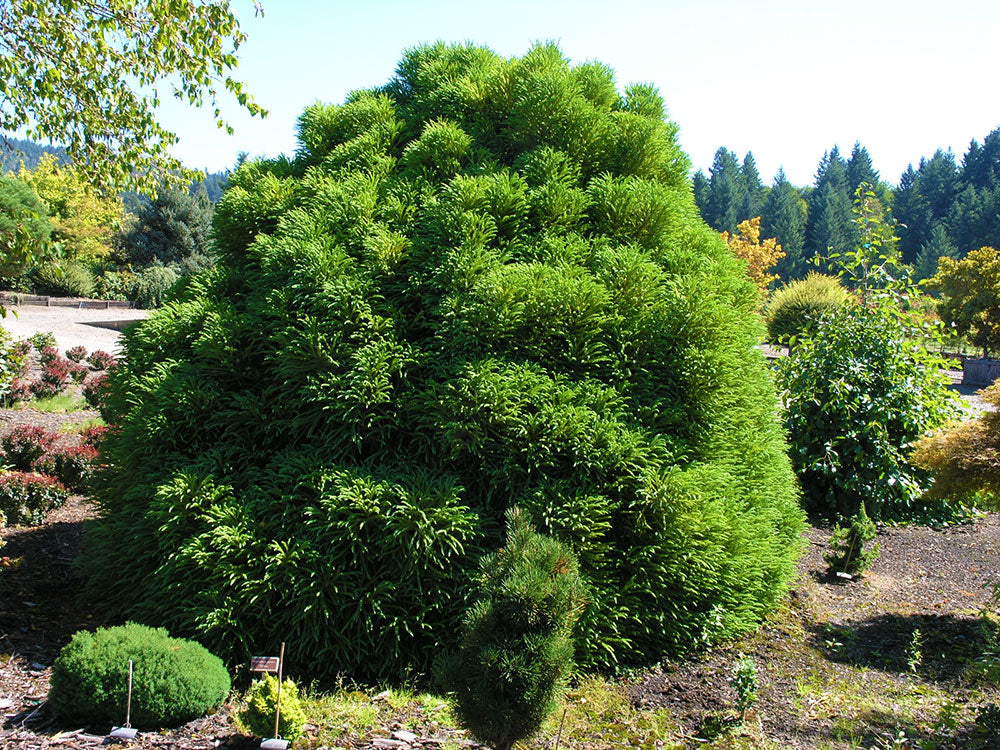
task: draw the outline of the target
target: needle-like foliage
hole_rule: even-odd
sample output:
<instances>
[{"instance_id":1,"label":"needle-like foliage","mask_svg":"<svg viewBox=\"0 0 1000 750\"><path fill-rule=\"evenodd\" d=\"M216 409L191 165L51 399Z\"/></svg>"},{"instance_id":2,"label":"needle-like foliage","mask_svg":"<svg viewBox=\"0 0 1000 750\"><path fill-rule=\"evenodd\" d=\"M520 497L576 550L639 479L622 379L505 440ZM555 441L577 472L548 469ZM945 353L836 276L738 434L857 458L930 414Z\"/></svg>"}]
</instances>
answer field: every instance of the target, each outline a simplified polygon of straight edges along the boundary
<instances>
[{"instance_id":1,"label":"needle-like foliage","mask_svg":"<svg viewBox=\"0 0 1000 750\"><path fill-rule=\"evenodd\" d=\"M591 593L591 605L576 628L582 665L643 664L752 627L783 593L794 568L802 519L776 410L776 395L758 351L757 292L724 244L697 216L683 156L656 90L639 84L619 93L610 70L594 62L573 66L550 44L508 60L480 47L436 44L409 51L388 86L352 94L343 106L312 105L301 115L296 158L248 162L233 174L214 221L220 265L173 291L174 301L125 334L125 358L110 375L104 471L95 494L103 512L85 560L92 587L115 610L193 634L235 659L248 656L256 644L285 640L304 673L381 678L428 667L440 646L454 644L479 557L501 545L503 513L514 504L524 509L540 531L571 546Z\"/></svg>"}]
</instances>

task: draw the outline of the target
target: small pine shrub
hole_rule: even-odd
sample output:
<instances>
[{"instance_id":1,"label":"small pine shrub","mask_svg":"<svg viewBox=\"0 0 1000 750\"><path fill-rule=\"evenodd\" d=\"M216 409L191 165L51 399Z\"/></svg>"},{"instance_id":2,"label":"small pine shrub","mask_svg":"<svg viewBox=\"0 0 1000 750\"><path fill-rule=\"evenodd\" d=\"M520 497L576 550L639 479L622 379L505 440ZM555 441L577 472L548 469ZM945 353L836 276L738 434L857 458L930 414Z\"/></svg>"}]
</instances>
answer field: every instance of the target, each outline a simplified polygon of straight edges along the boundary
<instances>
[{"instance_id":1,"label":"small pine shrub","mask_svg":"<svg viewBox=\"0 0 1000 750\"><path fill-rule=\"evenodd\" d=\"M102 350L96 350L85 359L91 368L96 371L104 371L114 367L116 360L114 356Z\"/></svg>"},{"instance_id":2,"label":"small pine shrub","mask_svg":"<svg viewBox=\"0 0 1000 750\"><path fill-rule=\"evenodd\" d=\"M880 547L879 543L869 546L869 542L875 538L877 532L875 525L866 513L865 502L861 502L857 513L846 528L837 523L831 536L829 552L824 553L824 558L829 566L831 573L845 573L852 576L859 575L869 568L880 555Z\"/></svg>"},{"instance_id":3,"label":"small pine shrub","mask_svg":"<svg viewBox=\"0 0 1000 750\"><path fill-rule=\"evenodd\" d=\"M5 515L7 522L13 525L36 525L43 522L50 511L64 504L69 494L68 490L55 478L31 472L12 471L0 474L0 511Z\"/></svg>"},{"instance_id":4,"label":"small pine shrub","mask_svg":"<svg viewBox=\"0 0 1000 750\"><path fill-rule=\"evenodd\" d=\"M983 412L975 419L951 425L939 432L922 437L917 443L911 458L912 462L933 474L933 483L928 491L928 498L970 502L985 501L995 507L1000 505L1000 383L996 383L981 392L982 401L994 408Z\"/></svg>"},{"instance_id":5,"label":"small pine shrub","mask_svg":"<svg viewBox=\"0 0 1000 750\"><path fill-rule=\"evenodd\" d=\"M0 438L0 443L5 461L14 468L21 471L30 471L34 463L53 448L58 438L57 434L35 425L17 425Z\"/></svg>"},{"instance_id":6,"label":"small pine shrub","mask_svg":"<svg viewBox=\"0 0 1000 750\"><path fill-rule=\"evenodd\" d=\"M80 492L86 488L87 483L93 472L98 453L94 447L86 443L82 445L72 446L61 445L54 448L36 461L33 468L40 473L55 477L71 491Z\"/></svg>"},{"instance_id":7,"label":"small pine shrub","mask_svg":"<svg viewBox=\"0 0 1000 750\"><path fill-rule=\"evenodd\" d=\"M583 609L583 585L579 577L576 559L566 545L536 533L521 510L513 509L508 513L507 546L483 560L473 605L466 618L464 636L458 652L440 666L443 685L454 694L458 717L477 739L499 750L509 750L514 744L536 733L547 716L555 710L572 667L573 650L572 629Z\"/></svg>"},{"instance_id":8,"label":"small pine shrub","mask_svg":"<svg viewBox=\"0 0 1000 750\"><path fill-rule=\"evenodd\" d=\"M247 691L244 704L236 716L248 731L260 738L272 738L274 734L278 679L270 674L265 674L262 679L254 682ZM281 700L278 733L281 738L294 742L302 736L307 719L302 707L297 684L289 678L284 678L281 684Z\"/></svg>"},{"instance_id":9,"label":"small pine shrub","mask_svg":"<svg viewBox=\"0 0 1000 750\"><path fill-rule=\"evenodd\" d=\"M80 363L88 356L88 350L82 344L68 349L65 353L66 358L75 363Z\"/></svg>"},{"instance_id":10,"label":"small pine shrub","mask_svg":"<svg viewBox=\"0 0 1000 750\"><path fill-rule=\"evenodd\" d=\"M768 341L775 343L785 343L793 336L797 337L803 334L816 322L848 302L850 295L837 278L823 274L812 272L803 279L793 281L775 291L771 297L764 311L767 325Z\"/></svg>"},{"instance_id":11,"label":"small pine shrub","mask_svg":"<svg viewBox=\"0 0 1000 750\"><path fill-rule=\"evenodd\" d=\"M128 659L134 661L131 723L138 728L153 729L178 725L204 715L222 704L231 688L229 675L221 660L193 641L171 638L165 629L130 623L123 626L99 629L95 632L79 631L62 650L54 663L48 700L55 713L62 719L98 724L122 723L125 716Z\"/></svg>"}]
</instances>

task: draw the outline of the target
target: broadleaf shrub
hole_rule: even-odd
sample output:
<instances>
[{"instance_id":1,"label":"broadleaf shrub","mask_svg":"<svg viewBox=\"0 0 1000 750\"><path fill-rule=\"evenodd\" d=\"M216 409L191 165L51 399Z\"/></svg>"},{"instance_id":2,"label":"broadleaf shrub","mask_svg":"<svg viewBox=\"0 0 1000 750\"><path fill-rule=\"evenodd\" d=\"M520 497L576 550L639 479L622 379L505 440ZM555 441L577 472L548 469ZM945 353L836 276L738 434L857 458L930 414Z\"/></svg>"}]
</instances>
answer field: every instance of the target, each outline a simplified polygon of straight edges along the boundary
<instances>
[{"instance_id":1,"label":"broadleaf shrub","mask_svg":"<svg viewBox=\"0 0 1000 750\"><path fill-rule=\"evenodd\" d=\"M962 510L939 502L925 502L922 497L930 482L930 474L907 459L916 438L960 414L957 398L947 388L949 382L940 357L924 348L921 340L936 333L933 329L915 329L913 319L902 307L911 290L898 268L899 259L891 227L874 193L863 183L857 192L855 207L861 242L839 262L841 276L856 290L857 298L837 308L803 336L777 366L777 379L785 401L785 422L792 444L790 454L810 511L828 519L855 517L863 501L875 520L953 520Z\"/></svg>"},{"instance_id":2,"label":"broadleaf shrub","mask_svg":"<svg viewBox=\"0 0 1000 750\"><path fill-rule=\"evenodd\" d=\"M88 350L83 345L80 345L69 348L65 353L66 358L75 363L80 363L88 356Z\"/></svg>"},{"instance_id":3,"label":"broadleaf shrub","mask_svg":"<svg viewBox=\"0 0 1000 750\"><path fill-rule=\"evenodd\" d=\"M441 681L454 696L458 717L477 739L499 750L506 750L537 732L546 718L555 711L572 669L573 649L572 628L584 608L584 586L580 580L575 557L565 545L536 533L522 512L514 508L509 514L506 546L484 559L458 651L441 664Z\"/></svg>"},{"instance_id":4,"label":"broadleaf shrub","mask_svg":"<svg viewBox=\"0 0 1000 750\"><path fill-rule=\"evenodd\" d=\"M775 343L787 343L791 337L799 337L811 327L819 323L823 318L849 302L850 295L837 278L824 274L812 272L803 279L795 280L774 291L764 310L768 333L768 341Z\"/></svg>"},{"instance_id":5,"label":"broadleaf shrub","mask_svg":"<svg viewBox=\"0 0 1000 750\"><path fill-rule=\"evenodd\" d=\"M36 525L42 523L50 511L64 504L69 494L68 490L56 478L32 472L11 471L0 473L0 510L6 518L8 525Z\"/></svg>"},{"instance_id":6,"label":"broadleaf shrub","mask_svg":"<svg viewBox=\"0 0 1000 750\"><path fill-rule=\"evenodd\" d=\"M195 642L170 637L165 629L130 623L123 626L100 628L95 632L78 631L54 661L48 699L50 706L61 719L118 725L124 721L129 658L133 661L133 678L131 724L146 730L175 726L204 715L220 706L229 693L231 685L228 672L220 659Z\"/></svg>"},{"instance_id":7,"label":"broadleaf shrub","mask_svg":"<svg viewBox=\"0 0 1000 750\"><path fill-rule=\"evenodd\" d=\"M86 361L94 371L104 371L114 367L116 360L114 356L103 350L96 350L86 357Z\"/></svg>"},{"instance_id":8,"label":"broadleaf shrub","mask_svg":"<svg viewBox=\"0 0 1000 750\"><path fill-rule=\"evenodd\" d=\"M113 614L166 623L174 632L193 634L234 662L294 631L289 658L324 675L376 680L429 669L432 653L455 644L478 558L500 546L505 510L522 506L540 531L571 546L592 599L577 627L578 662L586 667L644 664L747 631L782 597L795 567L803 521L768 373L758 350L757 291L719 236L700 220L687 179L689 166L657 94L647 86L616 92L611 72L602 66L573 67L553 45L540 45L521 58L505 59L484 48L438 44L409 51L387 87L355 93L343 106L313 105L300 118L297 157L245 163L232 174L214 220L218 267L188 279L163 308L127 331L102 414L110 426L93 495L102 509L84 561L92 592Z\"/></svg>"}]
</instances>

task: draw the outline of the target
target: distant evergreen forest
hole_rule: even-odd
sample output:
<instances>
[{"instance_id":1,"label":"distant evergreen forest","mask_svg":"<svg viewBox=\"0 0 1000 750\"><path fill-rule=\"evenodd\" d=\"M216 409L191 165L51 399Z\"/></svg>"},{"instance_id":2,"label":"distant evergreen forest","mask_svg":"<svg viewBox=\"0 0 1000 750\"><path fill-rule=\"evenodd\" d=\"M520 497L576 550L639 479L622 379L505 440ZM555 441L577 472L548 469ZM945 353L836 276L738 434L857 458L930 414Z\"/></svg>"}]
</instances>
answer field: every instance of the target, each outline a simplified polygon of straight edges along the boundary
<instances>
[{"instance_id":1,"label":"distant evergreen forest","mask_svg":"<svg viewBox=\"0 0 1000 750\"><path fill-rule=\"evenodd\" d=\"M802 277L814 267L811 259L849 250L857 240L852 204L854 192L863 181L871 184L898 223L899 249L905 263L913 265L916 278L927 278L935 273L940 256L961 257L982 246L1000 247L1000 127L988 134L981 145L974 139L959 163L952 152L939 149L929 159L921 158L915 170L911 164L894 187L881 179L866 148L856 142L848 159L834 146L820 160L813 186L798 187L791 184L780 169L770 188L763 185L751 152L740 161L735 153L723 147L717 151L708 175L700 170L693 177L694 196L705 221L718 231L734 232L738 223L760 215L762 236L777 238L786 253L776 269L783 281Z\"/></svg>"},{"instance_id":2,"label":"distant evergreen forest","mask_svg":"<svg viewBox=\"0 0 1000 750\"><path fill-rule=\"evenodd\" d=\"M33 170L44 154L55 154L60 164L66 164L69 160L64 147L48 146L31 141L0 136L0 174L19 171L22 161L28 170ZM193 196L203 186L211 203L216 203L221 199L228 176L228 171L217 173L205 173L205 178L191 184L190 191ZM122 196L127 208L133 212L143 199L133 194L127 194Z\"/></svg>"}]
</instances>

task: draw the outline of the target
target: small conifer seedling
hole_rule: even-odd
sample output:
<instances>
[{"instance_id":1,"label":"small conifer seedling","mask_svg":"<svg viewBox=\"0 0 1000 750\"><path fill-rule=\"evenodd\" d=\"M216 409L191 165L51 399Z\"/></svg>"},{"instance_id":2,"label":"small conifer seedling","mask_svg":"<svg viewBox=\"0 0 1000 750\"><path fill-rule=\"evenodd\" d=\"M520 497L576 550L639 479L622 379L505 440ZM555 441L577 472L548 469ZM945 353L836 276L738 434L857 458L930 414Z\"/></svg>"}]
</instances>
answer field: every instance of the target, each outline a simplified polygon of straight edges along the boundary
<instances>
[{"instance_id":1,"label":"small conifer seedling","mask_svg":"<svg viewBox=\"0 0 1000 750\"><path fill-rule=\"evenodd\" d=\"M845 528L838 523L835 527L830 543L830 550L823 556L833 574L841 573L851 576L862 574L879 557L880 547L878 543L867 546L876 534L876 527L867 514L863 501L849 526Z\"/></svg>"}]
</instances>

